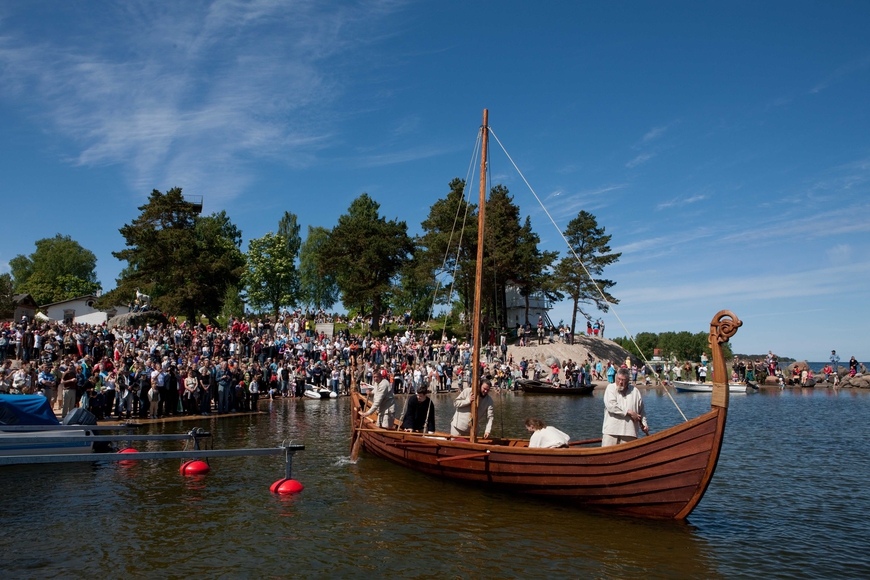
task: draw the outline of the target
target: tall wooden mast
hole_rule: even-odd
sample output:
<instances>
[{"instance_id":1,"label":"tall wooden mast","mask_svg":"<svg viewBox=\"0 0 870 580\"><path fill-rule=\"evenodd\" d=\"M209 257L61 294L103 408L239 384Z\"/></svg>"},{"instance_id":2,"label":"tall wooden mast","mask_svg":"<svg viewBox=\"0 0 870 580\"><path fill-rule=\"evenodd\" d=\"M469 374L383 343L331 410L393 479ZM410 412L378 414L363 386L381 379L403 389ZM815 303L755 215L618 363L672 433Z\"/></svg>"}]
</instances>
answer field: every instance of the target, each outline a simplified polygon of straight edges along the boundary
<instances>
[{"instance_id":1,"label":"tall wooden mast","mask_svg":"<svg viewBox=\"0 0 870 580\"><path fill-rule=\"evenodd\" d=\"M480 393L480 353L482 340L481 333L481 310L484 243L485 207L486 199L486 177L488 146L488 109L483 110L481 159L478 216L478 231L473 320L472 383L471 387L474 394L471 412L471 427L470 436L471 442L476 442L477 437L478 409Z\"/></svg>"}]
</instances>

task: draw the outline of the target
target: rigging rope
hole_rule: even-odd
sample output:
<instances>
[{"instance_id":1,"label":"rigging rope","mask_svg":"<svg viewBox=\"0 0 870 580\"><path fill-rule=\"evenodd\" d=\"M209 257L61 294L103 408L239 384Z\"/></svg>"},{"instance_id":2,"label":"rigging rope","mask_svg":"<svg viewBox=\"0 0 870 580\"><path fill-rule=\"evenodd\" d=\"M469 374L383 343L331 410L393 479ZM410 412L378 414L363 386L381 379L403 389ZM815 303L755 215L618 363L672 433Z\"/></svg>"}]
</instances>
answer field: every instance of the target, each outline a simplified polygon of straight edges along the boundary
<instances>
[{"instance_id":1,"label":"rigging rope","mask_svg":"<svg viewBox=\"0 0 870 580\"><path fill-rule=\"evenodd\" d=\"M466 197L469 191L468 184L475 174L476 161L481 144L482 138L482 132L478 130L477 139L466 175L462 198L466 203L466 209L463 219L462 226L456 252L456 257L453 270L451 274L451 281L450 290L448 294L448 305L452 297L455 282L455 274L458 267L459 259L459 255L462 245L462 239L467 218L469 206ZM442 264L441 270L446 269L446 264L450 251L450 246L454 232L456 231L456 224L462 203L457 205L457 210ZM432 307L430 308L427 326L431 322L437 298L438 290L440 286L440 281L436 276L436 287L433 293ZM442 331L442 340L445 335L448 320L445 316L445 322Z\"/></svg>"},{"instance_id":2,"label":"rigging rope","mask_svg":"<svg viewBox=\"0 0 870 580\"><path fill-rule=\"evenodd\" d=\"M490 126L490 132L533 195L553 225L555 227L573 255L605 302L611 310L643 359L645 364L650 367L657 378L661 378L658 373L637 344L634 337L620 318L613 305L607 298L605 294L594 279L585 265L580 259L555 221L539 197L494 132ZM689 421L681 409L671 394L667 386L663 384L666 393L677 409L685 421Z\"/></svg>"}]
</instances>

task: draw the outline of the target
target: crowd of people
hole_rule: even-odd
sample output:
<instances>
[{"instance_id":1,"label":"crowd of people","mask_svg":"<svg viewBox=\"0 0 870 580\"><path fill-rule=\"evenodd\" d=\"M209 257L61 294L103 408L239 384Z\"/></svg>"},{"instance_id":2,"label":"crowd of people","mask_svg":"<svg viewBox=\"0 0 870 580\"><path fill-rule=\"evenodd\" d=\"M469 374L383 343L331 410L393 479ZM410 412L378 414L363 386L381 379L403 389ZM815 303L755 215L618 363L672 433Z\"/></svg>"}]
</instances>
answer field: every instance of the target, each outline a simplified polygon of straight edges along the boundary
<instances>
[{"instance_id":1,"label":"crowd of people","mask_svg":"<svg viewBox=\"0 0 870 580\"><path fill-rule=\"evenodd\" d=\"M257 409L259 398L299 397L310 387L347 395L353 383L374 385L379 409L394 407L393 393L414 393L401 417L409 430L434 430L434 405L428 394L458 390L460 394L453 402L458 410L450 429L460 435L467 429L472 393L470 385L472 357L471 344L455 339L435 340L432 330L415 326L408 312L398 316L386 313L379 322L400 327L393 336L374 337L369 330L371 319L339 319L322 311L309 312L284 311L276 318L234 319L224 328L169 319L169 324L109 328L105 325L66 324L56 321L27 320L0 327L0 392L44 394L63 417L80 405L100 418L157 418L180 415L245 412ZM532 357L516 360L506 347L504 333L497 338L494 332L481 353L484 401L490 389L498 392L517 388L517 378L548 380L559 387L582 387L601 380L613 385L648 384L652 381L693 379L704 382L713 369L704 355L699 363L661 362L650 366L634 364L629 358L619 363L592 358L549 365ZM780 371L777 357L771 353L765 360L745 361L735 356L730 379L749 382ZM319 322L345 323L348 328L332 336L315 331ZM791 379L804 385L814 378L811 369L801 369ZM822 372L836 378L839 359L832 351L831 363ZM591 325L591 334L603 331L603 323ZM559 337L570 342L570 333L562 327ZM850 374L858 371L858 363L851 357ZM536 432L545 430L537 423L526 427ZM385 395L384 382L388 383L390 396Z\"/></svg>"},{"instance_id":2,"label":"crowd of people","mask_svg":"<svg viewBox=\"0 0 870 580\"><path fill-rule=\"evenodd\" d=\"M0 392L44 394L64 416L74 407L83 406L99 417L148 418L178 415L242 412L256 409L259 398L298 397L311 386L347 395L352 383L374 383L386 372L395 393L417 393L422 387L437 393L462 388L470 382L472 357L470 344L457 339L435 340L430 329L415 327L409 313L397 316L384 314L381 323L398 325L401 330L392 336L374 337L369 330L371 319L339 319L325 312L284 311L275 319L234 319L224 328L169 319L169 324L109 328L105 325L68 324L58 321L23 320L0 328ZM551 368L533 358L517 361L492 339L482 351L482 371L497 391L515 388L517 378L541 378L550 375L559 385L580 386L604 379L610 364L591 358L582 364L569 360L565 365ZM350 328L331 336L315 331L318 322L343 322ZM11 359L18 361L14 370Z\"/></svg>"}]
</instances>

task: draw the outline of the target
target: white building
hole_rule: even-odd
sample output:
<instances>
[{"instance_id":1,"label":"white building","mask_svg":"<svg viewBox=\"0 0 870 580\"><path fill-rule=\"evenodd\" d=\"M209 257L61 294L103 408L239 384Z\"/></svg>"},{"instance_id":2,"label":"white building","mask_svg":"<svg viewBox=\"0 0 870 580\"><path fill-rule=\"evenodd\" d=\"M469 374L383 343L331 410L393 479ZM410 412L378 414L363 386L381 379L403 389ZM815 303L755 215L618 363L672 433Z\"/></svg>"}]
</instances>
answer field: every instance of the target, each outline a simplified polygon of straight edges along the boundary
<instances>
[{"instance_id":1,"label":"white building","mask_svg":"<svg viewBox=\"0 0 870 580\"><path fill-rule=\"evenodd\" d=\"M99 324L118 314L124 314L129 312L129 308L125 306L117 306L105 311L98 310L94 305L99 296L87 295L42 306L40 308L50 319L61 321L67 324L74 323Z\"/></svg>"},{"instance_id":2,"label":"white building","mask_svg":"<svg viewBox=\"0 0 870 580\"><path fill-rule=\"evenodd\" d=\"M506 287L506 307L508 328L514 328L519 324L521 325L526 323L525 299L520 293L520 288L510 285ZM543 317L545 324L549 324L548 312L552 306L542 293L536 293L529 297L528 321L534 328L537 324L539 317Z\"/></svg>"}]
</instances>

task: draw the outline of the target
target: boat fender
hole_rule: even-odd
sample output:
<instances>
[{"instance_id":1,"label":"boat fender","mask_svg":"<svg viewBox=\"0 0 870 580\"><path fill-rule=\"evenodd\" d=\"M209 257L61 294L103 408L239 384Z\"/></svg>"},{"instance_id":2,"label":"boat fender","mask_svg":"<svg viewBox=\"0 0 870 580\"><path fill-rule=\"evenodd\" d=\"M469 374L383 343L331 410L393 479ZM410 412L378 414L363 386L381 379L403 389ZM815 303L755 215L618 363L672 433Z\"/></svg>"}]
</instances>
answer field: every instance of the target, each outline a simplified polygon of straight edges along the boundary
<instances>
[{"instance_id":1,"label":"boat fender","mask_svg":"<svg viewBox=\"0 0 870 580\"><path fill-rule=\"evenodd\" d=\"M118 461L120 466L127 467L131 467L136 465L136 461L130 460ZM125 448L118 451L119 454L123 454L138 453L137 449L131 448Z\"/></svg>"},{"instance_id":2,"label":"boat fender","mask_svg":"<svg viewBox=\"0 0 870 580\"><path fill-rule=\"evenodd\" d=\"M299 481L291 479L283 478L273 483L269 490L274 494L285 495L299 493L305 488Z\"/></svg>"},{"instance_id":3,"label":"boat fender","mask_svg":"<svg viewBox=\"0 0 870 580\"><path fill-rule=\"evenodd\" d=\"M179 471L181 475L187 476L204 475L210 471L210 466L206 463L200 460L191 460L182 464Z\"/></svg>"}]
</instances>

